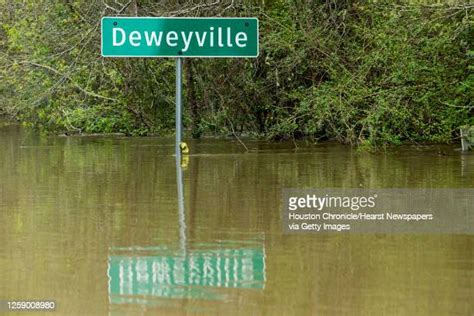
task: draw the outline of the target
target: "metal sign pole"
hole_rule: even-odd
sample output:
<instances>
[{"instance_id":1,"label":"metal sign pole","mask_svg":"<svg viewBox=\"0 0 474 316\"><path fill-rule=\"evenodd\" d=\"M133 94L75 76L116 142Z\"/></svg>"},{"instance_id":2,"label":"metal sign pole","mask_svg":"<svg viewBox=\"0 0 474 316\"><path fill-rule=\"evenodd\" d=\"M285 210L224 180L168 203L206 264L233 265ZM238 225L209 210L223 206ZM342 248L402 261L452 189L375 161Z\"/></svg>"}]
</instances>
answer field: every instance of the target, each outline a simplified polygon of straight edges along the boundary
<instances>
[{"instance_id":1,"label":"metal sign pole","mask_svg":"<svg viewBox=\"0 0 474 316\"><path fill-rule=\"evenodd\" d=\"M180 152L180 146L182 134L182 97L182 58L177 58L176 61L176 153Z\"/></svg>"},{"instance_id":2,"label":"metal sign pole","mask_svg":"<svg viewBox=\"0 0 474 316\"><path fill-rule=\"evenodd\" d=\"M176 131L176 161L177 183L178 206L179 214L179 226L180 246L183 256L187 255L186 254L186 226L185 219L184 196L183 173L181 165L181 161L182 155L180 146L182 139L182 59L177 57L176 62Z\"/></svg>"},{"instance_id":3,"label":"metal sign pole","mask_svg":"<svg viewBox=\"0 0 474 316\"><path fill-rule=\"evenodd\" d=\"M184 202L184 190L183 175L183 171L181 165L181 154L179 149L177 149L176 154L176 170L177 192L178 204L179 226L179 233L180 247L182 255L186 257L186 242L187 244L186 229L185 209Z\"/></svg>"}]
</instances>

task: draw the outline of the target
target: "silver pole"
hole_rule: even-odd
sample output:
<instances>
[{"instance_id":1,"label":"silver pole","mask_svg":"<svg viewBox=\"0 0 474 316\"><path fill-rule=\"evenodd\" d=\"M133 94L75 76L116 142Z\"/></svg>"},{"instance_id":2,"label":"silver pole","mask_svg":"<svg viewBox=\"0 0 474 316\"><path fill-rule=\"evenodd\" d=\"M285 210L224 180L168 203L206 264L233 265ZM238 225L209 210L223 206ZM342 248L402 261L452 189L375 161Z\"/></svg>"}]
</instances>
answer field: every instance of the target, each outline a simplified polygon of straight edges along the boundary
<instances>
[{"instance_id":1,"label":"silver pole","mask_svg":"<svg viewBox=\"0 0 474 316\"><path fill-rule=\"evenodd\" d=\"M176 170L177 174L176 178L177 182L178 211L179 225L179 233L180 247L182 255L186 257L186 242L187 244L186 229L185 209L184 202L184 192L183 173L181 165L181 154L179 149L177 149L176 154Z\"/></svg>"},{"instance_id":2,"label":"silver pole","mask_svg":"<svg viewBox=\"0 0 474 316\"><path fill-rule=\"evenodd\" d=\"M180 151L180 146L182 135L182 79L182 59L177 57L176 62L176 152Z\"/></svg>"},{"instance_id":3,"label":"silver pole","mask_svg":"<svg viewBox=\"0 0 474 316\"><path fill-rule=\"evenodd\" d=\"M183 255L186 256L186 223L185 218L184 195L183 173L181 165L181 158L182 156L180 146L181 141L182 137L182 59L177 57L176 62L176 150L176 160L177 182L178 207L179 215L179 229L180 247Z\"/></svg>"},{"instance_id":4,"label":"silver pole","mask_svg":"<svg viewBox=\"0 0 474 316\"><path fill-rule=\"evenodd\" d=\"M467 139L468 132L469 132L468 128L461 127L460 131L461 135L461 139L462 151L468 151L469 149L469 143Z\"/></svg>"}]
</instances>

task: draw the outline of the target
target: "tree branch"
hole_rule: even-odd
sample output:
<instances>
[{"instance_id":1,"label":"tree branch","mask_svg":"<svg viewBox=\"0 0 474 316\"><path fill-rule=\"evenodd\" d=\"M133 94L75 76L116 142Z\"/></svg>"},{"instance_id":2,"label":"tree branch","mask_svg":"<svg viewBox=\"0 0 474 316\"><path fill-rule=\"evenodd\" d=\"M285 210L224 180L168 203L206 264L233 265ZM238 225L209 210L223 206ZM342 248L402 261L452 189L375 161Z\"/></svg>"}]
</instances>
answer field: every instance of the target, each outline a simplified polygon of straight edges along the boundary
<instances>
[{"instance_id":1,"label":"tree branch","mask_svg":"<svg viewBox=\"0 0 474 316\"><path fill-rule=\"evenodd\" d=\"M47 65L45 65L33 62L27 61L21 61L17 64L24 65L30 65L38 68L42 68L47 70L57 75L61 76L71 82L75 87L76 88L85 94L90 96L92 97L113 101L117 101L117 99L112 98L95 93L96 92L89 91L82 87L78 84L70 77Z\"/></svg>"}]
</instances>

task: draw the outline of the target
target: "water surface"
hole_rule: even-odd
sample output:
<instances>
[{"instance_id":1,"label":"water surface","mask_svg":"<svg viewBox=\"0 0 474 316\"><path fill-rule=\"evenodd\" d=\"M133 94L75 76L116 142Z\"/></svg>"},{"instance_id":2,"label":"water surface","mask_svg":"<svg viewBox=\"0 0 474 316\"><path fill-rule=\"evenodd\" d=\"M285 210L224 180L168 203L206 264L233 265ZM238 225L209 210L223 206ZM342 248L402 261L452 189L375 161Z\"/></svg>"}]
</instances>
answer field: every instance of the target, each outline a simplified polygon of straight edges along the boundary
<instances>
[{"instance_id":1,"label":"water surface","mask_svg":"<svg viewBox=\"0 0 474 316\"><path fill-rule=\"evenodd\" d=\"M474 188L474 156L462 154L453 146L405 146L374 154L359 152L351 147L329 143L312 146L304 144L245 141L251 152L247 153L237 141L207 139L189 142L192 153L183 165L183 198L181 204L177 194L177 177L173 138L81 137L42 137L26 131L16 124L0 123L0 299L54 299L59 307L54 314L73 315L129 315L236 314L251 315L473 315L474 238L468 235L402 234L343 234L287 235L282 233L280 218L281 188Z\"/></svg>"}]
</instances>

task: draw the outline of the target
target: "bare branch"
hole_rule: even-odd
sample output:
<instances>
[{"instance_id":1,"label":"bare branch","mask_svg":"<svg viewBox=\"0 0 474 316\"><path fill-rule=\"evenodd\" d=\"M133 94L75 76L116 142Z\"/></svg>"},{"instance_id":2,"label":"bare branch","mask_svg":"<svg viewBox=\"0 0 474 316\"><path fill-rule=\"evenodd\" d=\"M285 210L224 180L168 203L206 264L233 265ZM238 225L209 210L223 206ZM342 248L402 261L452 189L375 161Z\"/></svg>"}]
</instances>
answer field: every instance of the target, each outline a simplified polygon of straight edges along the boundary
<instances>
[{"instance_id":1,"label":"bare branch","mask_svg":"<svg viewBox=\"0 0 474 316\"><path fill-rule=\"evenodd\" d=\"M115 12L115 13L119 13L120 10L117 9L107 4L105 0L102 0L102 2L106 8L107 9L109 9Z\"/></svg>"},{"instance_id":2,"label":"bare branch","mask_svg":"<svg viewBox=\"0 0 474 316\"><path fill-rule=\"evenodd\" d=\"M117 101L117 99L112 98L95 93L96 92L89 91L85 89L75 82L72 78L67 75L62 73L55 69L47 65L39 64L34 62L26 61L21 61L17 64L29 65L40 68L46 69L55 74L63 77L69 81L79 90L87 95L91 96L92 97L104 99L112 101Z\"/></svg>"}]
</instances>

